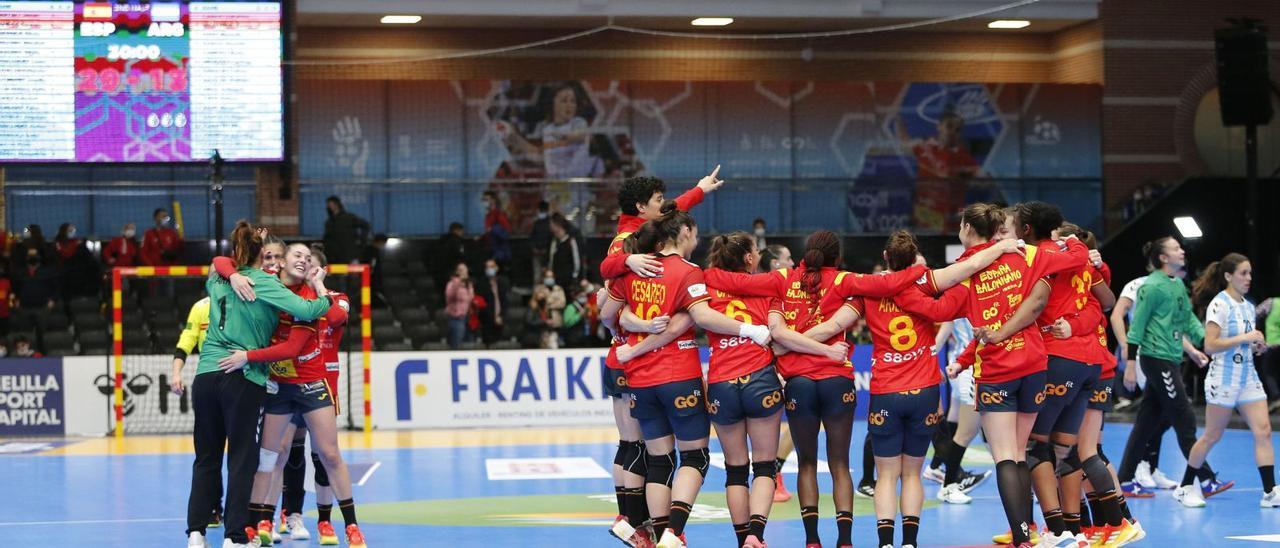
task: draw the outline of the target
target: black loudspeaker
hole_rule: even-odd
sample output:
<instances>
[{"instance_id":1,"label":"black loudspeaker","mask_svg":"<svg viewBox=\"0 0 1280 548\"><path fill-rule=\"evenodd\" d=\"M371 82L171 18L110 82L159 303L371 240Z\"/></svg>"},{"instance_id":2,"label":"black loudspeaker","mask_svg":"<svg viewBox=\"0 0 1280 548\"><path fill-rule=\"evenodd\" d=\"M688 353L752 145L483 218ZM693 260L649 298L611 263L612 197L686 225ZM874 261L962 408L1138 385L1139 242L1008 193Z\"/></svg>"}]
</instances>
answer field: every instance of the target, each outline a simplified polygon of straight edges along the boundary
<instances>
[{"instance_id":1,"label":"black loudspeaker","mask_svg":"<svg viewBox=\"0 0 1280 548\"><path fill-rule=\"evenodd\" d=\"M1271 98L1272 92L1268 66L1267 38L1265 29L1253 26L1239 26L1215 31L1216 61L1221 113L1224 126L1266 125L1271 121L1273 113Z\"/></svg>"}]
</instances>

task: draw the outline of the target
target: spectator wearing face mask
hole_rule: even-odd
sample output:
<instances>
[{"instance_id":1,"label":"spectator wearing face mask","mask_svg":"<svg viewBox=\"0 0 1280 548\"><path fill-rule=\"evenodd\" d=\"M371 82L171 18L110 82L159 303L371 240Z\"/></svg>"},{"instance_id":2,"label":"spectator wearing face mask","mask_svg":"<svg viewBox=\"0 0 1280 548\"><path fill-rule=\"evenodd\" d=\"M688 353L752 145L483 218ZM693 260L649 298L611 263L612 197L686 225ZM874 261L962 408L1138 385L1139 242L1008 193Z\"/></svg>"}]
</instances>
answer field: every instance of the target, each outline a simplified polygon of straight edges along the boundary
<instances>
[{"instance_id":1,"label":"spectator wearing face mask","mask_svg":"<svg viewBox=\"0 0 1280 548\"><path fill-rule=\"evenodd\" d=\"M65 223L60 226L55 242L55 247L62 295L67 298L98 295L97 284L100 274L97 262L84 244L83 240L77 237L76 227L70 223Z\"/></svg>"},{"instance_id":2,"label":"spectator wearing face mask","mask_svg":"<svg viewBox=\"0 0 1280 548\"><path fill-rule=\"evenodd\" d=\"M504 314L508 307L507 295L510 291L510 282L507 276L500 273L499 266L495 260L489 259L484 266L484 278L476 286L476 295L484 300L486 306L480 310L481 333L482 341L487 345L491 345L502 338L504 325Z\"/></svg>"},{"instance_id":3,"label":"spectator wearing face mask","mask_svg":"<svg viewBox=\"0 0 1280 548\"><path fill-rule=\"evenodd\" d=\"M521 338L522 345L526 348L557 349L559 345L557 330L562 326L563 298L563 292L560 290L560 305L558 309L554 307L552 293L545 284L534 288L526 313L525 322L525 332Z\"/></svg>"},{"instance_id":4,"label":"spectator wearing face mask","mask_svg":"<svg viewBox=\"0 0 1280 548\"><path fill-rule=\"evenodd\" d=\"M10 357L17 358L39 358L44 356L34 348L29 340L24 336L19 335L14 341L14 350Z\"/></svg>"},{"instance_id":5,"label":"spectator wearing face mask","mask_svg":"<svg viewBox=\"0 0 1280 548\"><path fill-rule=\"evenodd\" d=\"M332 264L347 264L355 262L358 258L359 252L369 239L371 227L368 221L346 210L344 205L338 196L330 196L325 199L327 216L324 227L323 241L326 254Z\"/></svg>"},{"instance_id":6,"label":"spectator wearing face mask","mask_svg":"<svg viewBox=\"0 0 1280 548\"><path fill-rule=\"evenodd\" d=\"M28 250L36 250L40 263L48 263L52 261L53 253L52 247L45 239L40 225L32 224L25 227L22 233L22 239L14 245L10 252L11 264L11 272L15 273L26 265Z\"/></svg>"},{"instance_id":7,"label":"spectator wearing face mask","mask_svg":"<svg viewBox=\"0 0 1280 548\"><path fill-rule=\"evenodd\" d=\"M574 298L566 307L563 314L563 328L561 333L567 347L572 348L582 348L604 346L605 340L599 336L600 331L599 310L596 300L592 298L596 292L595 286L585 281L576 288Z\"/></svg>"},{"instance_id":8,"label":"spectator wearing face mask","mask_svg":"<svg viewBox=\"0 0 1280 548\"><path fill-rule=\"evenodd\" d=\"M34 248L27 248L25 264L13 273L15 316L25 318L27 323L36 325L38 330L43 329L44 322L49 310L54 309L61 298L59 285L55 267L42 262L39 252Z\"/></svg>"},{"instance_id":9,"label":"spectator wearing face mask","mask_svg":"<svg viewBox=\"0 0 1280 548\"><path fill-rule=\"evenodd\" d=\"M108 269L118 267L130 267L139 265L139 246L136 236L136 227L132 222L124 225L120 234L110 240L107 246L103 251L102 258L104 263Z\"/></svg>"},{"instance_id":10,"label":"spectator wearing face mask","mask_svg":"<svg viewBox=\"0 0 1280 548\"><path fill-rule=\"evenodd\" d=\"M563 311L567 303L567 298L563 287L558 284L553 272L549 269L544 269L541 285L547 289L548 293L548 306L557 311Z\"/></svg>"},{"instance_id":11,"label":"spectator wearing face mask","mask_svg":"<svg viewBox=\"0 0 1280 548\"><path fill-rule=\"evenodd\" d=\"M567 222L563 216L558 213L551 216L550 229L553 237L548 254L550 267L556 284L563 288L570 288L575 286L584 275L583 266L583 258L578 240L574 238Z\"/></svg>"},{"instance_id":12,"label":"spectator wearing face mask","mask_svg":"<svg viewBox=\"0 0 1280 548\"><path fill-rule=\"evenodd\" d=\"M753 222L753 234L756 244L756 248L759 250L765 250L768 246L765 236L766 234L766 224L763 218L756 218Z\"/></svg>"},{"instance_id":13,"label":"spectator wearing face mask","mask_svg":"<svg viewBox=\"0 0 1280 548\"><path fill-rule=\"evenodd\" d=\"M153 213L154 227L145 232L142 246L140 251L143 264L151 266L168 266L177 264L180 257L183 244L183 239L172 226L172 219L165 208L157 208Z\"/></svg>"}]
</instances>

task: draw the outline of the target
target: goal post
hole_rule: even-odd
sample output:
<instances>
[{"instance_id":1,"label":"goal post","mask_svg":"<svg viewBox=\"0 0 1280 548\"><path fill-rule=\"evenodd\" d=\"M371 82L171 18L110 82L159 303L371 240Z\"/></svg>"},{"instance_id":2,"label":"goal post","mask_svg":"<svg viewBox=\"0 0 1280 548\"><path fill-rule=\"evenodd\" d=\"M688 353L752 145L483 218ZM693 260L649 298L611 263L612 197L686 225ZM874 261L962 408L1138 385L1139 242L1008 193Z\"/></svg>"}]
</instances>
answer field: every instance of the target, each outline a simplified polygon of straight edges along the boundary
<instances>
[{"instance_id":1,"label":"goal post","mask_svg":"<svg viewBox=\"0 0 1280 548\"><path fill-rule=\"evenodd\" d=\"M107 374L99 378L99 387L105 395L110 385L114 437L120 438L127 434L190 433L195 426L190 401L190 388L197 366L190 357L182 374L187 390L182 396L171 395L168 383L174 346L177 342L178 324L186 320L190 306L204 295L203 284L209 273L209 266L144 267L117 267L112 270L111 319L111 384L106 384ZM367 265L333 264L327 268L331 280L340 276L346 281L341 285L331 282L329 287L340 288L351 296L351 320L359 319L358 324L349 322L340 345L342 373L338 388L340 406L349 428L360 427L367 433L372 431L371 385L371 272ZM360 357L358 365L352 359L357 351Z\"/></svg>"}]
</instances>

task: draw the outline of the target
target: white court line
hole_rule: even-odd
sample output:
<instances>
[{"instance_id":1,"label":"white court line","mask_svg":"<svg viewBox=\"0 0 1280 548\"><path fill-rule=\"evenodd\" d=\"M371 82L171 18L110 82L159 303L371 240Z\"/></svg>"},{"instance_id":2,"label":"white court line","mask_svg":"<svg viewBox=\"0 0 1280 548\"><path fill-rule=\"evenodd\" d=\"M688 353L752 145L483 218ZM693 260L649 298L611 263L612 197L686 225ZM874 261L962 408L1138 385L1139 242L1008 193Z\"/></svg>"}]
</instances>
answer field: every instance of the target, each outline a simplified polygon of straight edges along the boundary
<instances>
[{"instance_id":1,"label":"white court line","mask_svg":"<svg viewBox=\"0 0 1280 548\"><path fill-rule=\"evenodd\" d=\"M375 463L364 473L360 479L356 484L356 486L363 486L373 473L376 470L381 466L381 461L375 461Z\"/></svg>"},{"instance_id":2,"label":"white court line","mask_svg":"<svg viewBox=\"0 0 1280 548\"><path fill-rule=\"evenodd\" d=\"M27 526L50 525L73 525L96 524L135 523L185 522L185 518L140 518L136 519L96 520L42 521L12 522L0 522L0 527L9 526Z\"/></svg>"}]
</instances>

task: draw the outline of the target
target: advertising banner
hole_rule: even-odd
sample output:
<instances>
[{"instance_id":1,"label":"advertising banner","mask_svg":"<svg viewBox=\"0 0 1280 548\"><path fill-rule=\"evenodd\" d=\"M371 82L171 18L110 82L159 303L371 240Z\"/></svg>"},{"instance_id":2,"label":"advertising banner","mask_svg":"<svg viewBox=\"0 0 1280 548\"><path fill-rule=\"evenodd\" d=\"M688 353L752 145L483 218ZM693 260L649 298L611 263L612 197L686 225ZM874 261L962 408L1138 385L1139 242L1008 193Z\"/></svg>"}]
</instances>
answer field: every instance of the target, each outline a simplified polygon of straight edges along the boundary
<instances>
[{"instance_id":1,"label":"advertising banner","mask_svg":"<svg viewBox=\"0 0 1280 548\"><path fill-rule=\"evenodd\" d=\"M32 359L0 359L0 437L13 436L62 436L65 432L64 391L62 359L54 358Z\"/></svg>"}]
</instances>

